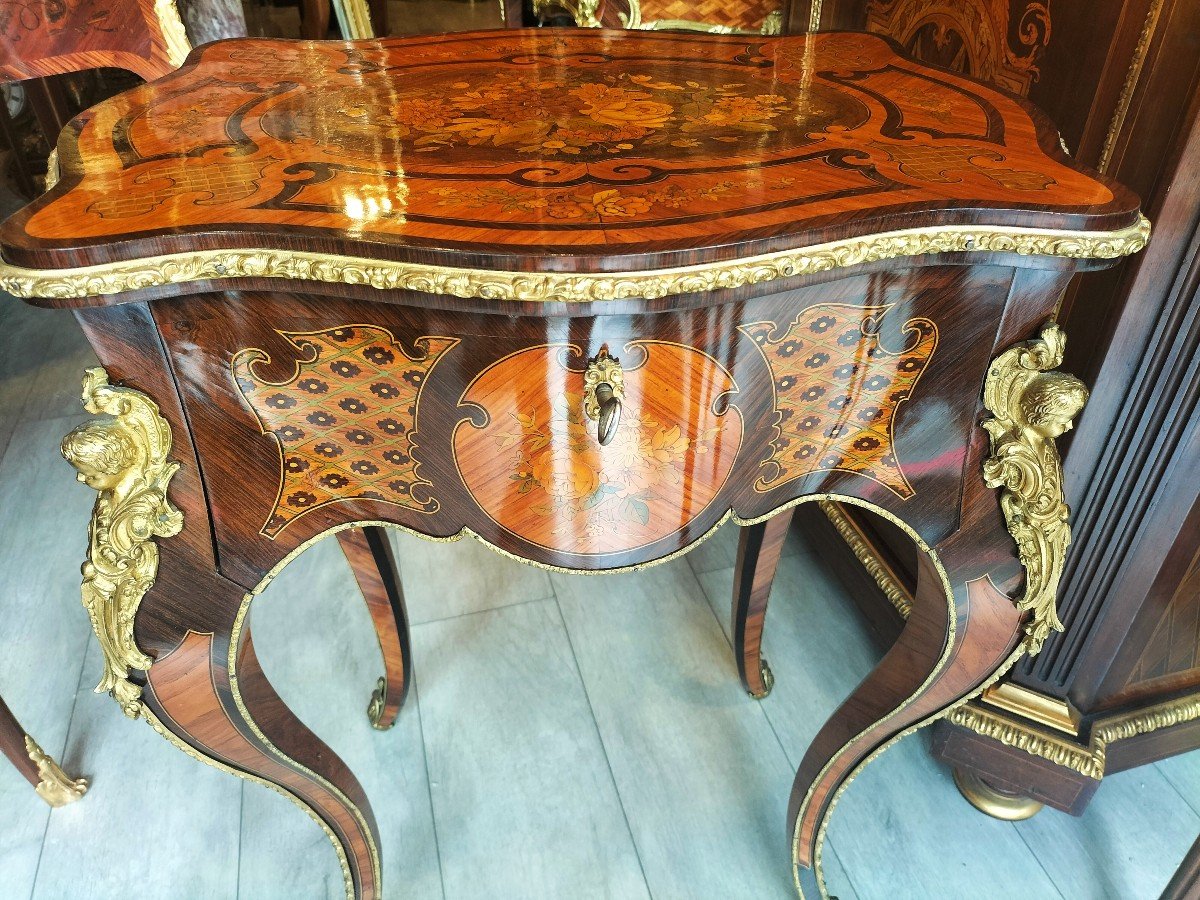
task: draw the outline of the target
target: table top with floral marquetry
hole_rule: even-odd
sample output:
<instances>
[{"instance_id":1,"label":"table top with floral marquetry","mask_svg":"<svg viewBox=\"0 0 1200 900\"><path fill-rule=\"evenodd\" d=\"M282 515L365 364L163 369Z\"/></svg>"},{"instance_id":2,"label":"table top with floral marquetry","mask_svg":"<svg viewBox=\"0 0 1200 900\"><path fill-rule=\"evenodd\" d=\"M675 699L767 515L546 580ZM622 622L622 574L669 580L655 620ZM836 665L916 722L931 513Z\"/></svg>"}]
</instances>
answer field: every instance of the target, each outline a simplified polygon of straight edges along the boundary
<instances>
[{"instance_id":1,"label":"table top with floral marquetry","mask_svg":"<svg viewBox=\"0 0 1200 900\"><path fill-rule=\"evenodd\" d=\"M0 244L7 262L38 268L127 260L204 248L247 247L301 249L376 259L534 271L622 271L724 260L893 229L951 224L1101 231L1131 227L1137 220L1137 202L1127 191L1077 166L1060 150L1056 130L1030 106L996 89L906 59L880 37L846 32L775 38L587 30L472 33L363 42L224 41L198 49L180 71L101 104L77 118L58 143L63 175L58 187L4 224Z\"/></svg>"}]
</instances>

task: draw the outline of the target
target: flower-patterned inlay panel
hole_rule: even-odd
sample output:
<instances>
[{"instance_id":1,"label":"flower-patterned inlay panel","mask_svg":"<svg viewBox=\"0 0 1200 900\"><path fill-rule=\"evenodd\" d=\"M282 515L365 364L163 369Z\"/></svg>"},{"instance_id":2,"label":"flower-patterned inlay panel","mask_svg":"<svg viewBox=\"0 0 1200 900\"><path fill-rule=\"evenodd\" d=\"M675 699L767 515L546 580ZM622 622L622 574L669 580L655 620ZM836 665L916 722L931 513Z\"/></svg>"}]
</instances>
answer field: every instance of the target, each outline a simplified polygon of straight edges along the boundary
<instances>
[{"instance_id":1,"label":"flower-patterned inlay panel","mask_svg":"<svg viewBox=\"0 0 1200 900\"><path fill-rule=\"evenodd\" d=\"M897 407L910 398L938 343L938 328L927 318L913 318L903 323L902 333L885 339L880 333L891 306L861 306L827 303L809 307L787 326L764 321L739 328L754 340L766 358L773 379L777 420L771 455L755 488L762 493L792 480L819 471L856 473L882 484L904 499L914 494L896 455L892 436Z\"/></svg>"},{"instance_id":2,"label":"flower-patterned inlay panel","mask_svg":"<svg viewBox=\"0 0 1200 900\"><path fill-rule=\"evenodd\" d=\"M734 76L722 83L702 83L674 78L668 65L636 73L604 67L569 66L558 72L471 72L457 82L429 81L419 90L415 84L398 93L389 113L392 132L414 151L445 162L471 160L479 152L470 148L491 146L517 158L586 162L650 154L661 159L686 160L698 153L726 155L748 150L803 145L808 132L820 132L836 122L866 121L870 114L864 106L833 88L819 85L811 88L805 107L796 109L790 90L755 79ZM264 130L277 136L289 133L335 140L349 151L362 144L350 138L367 124L376 129L382 125L364 104L331 118L317 116L308 101L299 96L277 104L263 120Z\"/></svg>"},{"instance_id":3,"label":"flower-patterned inlay panel","mask_svg":"<svg viewBox=\"0 0 1200 900\"><path fill-rule=\"evenodd\" d=\"M281 476L279 496L260 533L273 538L298 517L311 510L338 501L361 499L380 501L427 512L437 511L439 504L417 472L415 420L422 385L437 362L459 340L448 337L418 337L410 354L388 330L370 325L351 325L318 332L278 332L295 348L294 373L284 381L271 381L261 373L273 361L262 349L245 349L235 356L232 367L237 386L258 419L263 433L273 435L280 448Z\"/></svg>"},{"instance_id":4,"label":"flower-patterned inlay panel","mask_svg":"<svg viewBox=\"0 0 1200 900\"><path fill-rule=\"evenodd\" d=\"M478 504L498 525L536 545L585 555L620 552L644 546L679 531L704 510L724 485L742 440L742 420L737 408L727 407L728 395L738 389L731 375L710 357L690 347L658 341L636 341L620 350L625 394L619 427L609 445L598 444L595 423L584 415L582 362L568 346L530 348L507 357L485 370L466 390L459 404L479 414L457 425L454 436L455 460L466 487Z\"/></svg>"}]
</instances>

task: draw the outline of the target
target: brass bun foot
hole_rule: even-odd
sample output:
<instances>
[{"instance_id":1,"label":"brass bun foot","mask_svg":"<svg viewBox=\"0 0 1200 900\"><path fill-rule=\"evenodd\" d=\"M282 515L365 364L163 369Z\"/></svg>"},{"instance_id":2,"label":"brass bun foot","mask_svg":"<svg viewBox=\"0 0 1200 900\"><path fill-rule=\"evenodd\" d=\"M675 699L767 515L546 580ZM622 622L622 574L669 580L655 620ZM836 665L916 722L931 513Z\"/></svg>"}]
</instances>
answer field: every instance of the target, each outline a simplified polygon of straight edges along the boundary
<instances>
[{"instance_id":1,"label":"brass bun foot","mask_svg":"<svg viewBox=\"0 0 1200 900\"><path fill-rule=\"evenodd\" d=\"M955 783L963 797L978 810L992 817L1008 821L1018 821L1030 818L1043 808L1043 804L1033 799L992 786L975 773L955 767L952 772Z\"/></svg>"},{"instance_id":2,"label":"brass bun foot","mask_svg":"<svg viewBox=\"0 0 1200 900\"><path fill-rule=\"evenodd\" d=\"M763 699L771 693L775 681L773 673L765 658L760 659L760 680L763 687L762 692L756 693L753 691L749 691L750 696L755 699Z\"/></svg>"},{"instance_id":3,"label":"brass bun foot","mask_svg":"<svg viewBox=\"0 0 1200 900\"><path fill-rule=\"evenodd\" d=\"M370 701L367 712L371 725L378 730L385 731L394 726L395 721L387 724L382 724L385 705L386 683L386 678L381 676L378 680Z\"/></svg>"}]
</instances>

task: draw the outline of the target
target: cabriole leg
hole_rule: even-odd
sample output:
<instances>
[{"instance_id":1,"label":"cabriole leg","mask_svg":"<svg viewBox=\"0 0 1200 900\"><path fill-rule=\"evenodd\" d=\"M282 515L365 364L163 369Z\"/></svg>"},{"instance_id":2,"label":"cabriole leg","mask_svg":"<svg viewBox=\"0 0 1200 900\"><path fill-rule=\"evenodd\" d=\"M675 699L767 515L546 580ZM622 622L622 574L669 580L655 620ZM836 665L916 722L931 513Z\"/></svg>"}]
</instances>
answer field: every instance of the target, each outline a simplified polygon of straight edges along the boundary
<instances>
[{"instance_id":1,"label":"cabriole leg","mask_svg":"<svg viewBox=\"0 0 1200 900\"><path fill-rule=\"evenodd\" d=\"M735 571L731 629L733 648L741 682L751 696L759 700L768 695L773 685L774 676L761 652L763 626L774 576L793 514L793 510L787 510L764 522L743 527L740 531Z\"/></svg>"},{"instance_id":2,"label":"cabriole leg","mask_svg":"<svg viewBox=\"0 0 1200 900\"><path fill-rule=\"evenodd\" d=\"M385 529L377 526L338 532L337 536L368 606L375 628L384 662L384 674L379 680L367 709L373 727L386 729L394 725L408 692L412 677L412 665L407 614L398 565Z\"/></svg>"},{"instance_id":3,"label":"cabriole leg","mask_svg":"<svg viewBox=\"0 0 1200 900\"><path fill-rule=\"evenodd\" d=\"M949 614L941 576L931 559L922 558L913 611L895 645L821 729L800 764L790 797L788 818L798 890L808 898L825 896L820 867L820 849L827 821L841 792L860 769L894 741L973 693L1016 659L1022 617L1010 599L985 578L954 584L954 609Z\"/></svg>"},{"instance_id":4,"label":"cabriole leg","mask_svg":"<svg viewBox=\"0 0 1200 900\"><path fill-rule=\"evenodd\" d=\"M1080 381L1053 369L1061 363L1066 338L1052 323L1037 338L1009 348L989 365L983 392L989 450L982 464L983 486L998 489L999 509L1009 534L1002 534L992 499L977 482L968 482L963 493L960 529L933 552L921 554L913 611L895 646L823 727L800 765L788 808L797 886L824 895L820 869L820 848L826 823L841 791L863 765L901 736L939 716L992 683L1025 652L1036 653L1052 631L1064 629L1056 610L1057 591L1070 538L1060 459L1054 443L1086 402L1087 392ZM1005 585L1013 574L1013 550L1025 574L1022 595L1014 604L992 579Z\"/></svg>"},{"instance_id":5,"label":"cabriole leg","mask_svg":"<svg viewBox=\"0 0 1200 900\"><path fill-rule=\"evenodd\" d=\"M255 656L246 621L253 595L213 571L203 508L187 488L175 492L170 483L181 467L174 459L171 428L155 401L133 388L110 384L103 369L91 369L84 380L84 406L89 412L110 417L82 425L65 438L61 449L82 480L98 492L90 526L88 559L83 568L82 596L106 662L97 690L110 693L131 718L145 717L158 732L191 755L224 770L272 787L295 801L323 826L340 858L348 896L373 899L380 894L380 869L376 825L361 787L342 761L289 711L268 683ZM177 504L191 511L188 526ZM196 491L194 479L179 479Z\"/></svg>"},{"instance_id":6,"label":"cabriole leg","mask_svg":"<svg viewBox=\"0 0 1200 900\"><path fill-rule=\"evenodd\" d=\"M342 760L292 713L267 681L255 654L248 621L250 599L242 588L212 574L192 573L186 575L187 595L204 598L204 619L188 629L176 647L159 655L147 673L139 711L161 735L194 758L284 794L317 821L333 843L340 861L348 897L364 900L380 896L380 864L376 824L362 788ZM172 604L167 591L181 580L176 576L160 582L147 598L137 621L156 631L161 617L192 605L177 597Z\"/></svg>"},{"instance_id":7,"label":"cabriole leg","mask_svg":"<svg viewBox=\"0 0 1200 900\"><path fill-rule=\"evenodd\" d=\"M35 789L38 795L52 807L59 807L73 802L83 796L89 787L86 779L70 779L55 760L43 751L33 738L26 734L1 697L0 699L0 749Z\"/></svg>"}]
</instances>

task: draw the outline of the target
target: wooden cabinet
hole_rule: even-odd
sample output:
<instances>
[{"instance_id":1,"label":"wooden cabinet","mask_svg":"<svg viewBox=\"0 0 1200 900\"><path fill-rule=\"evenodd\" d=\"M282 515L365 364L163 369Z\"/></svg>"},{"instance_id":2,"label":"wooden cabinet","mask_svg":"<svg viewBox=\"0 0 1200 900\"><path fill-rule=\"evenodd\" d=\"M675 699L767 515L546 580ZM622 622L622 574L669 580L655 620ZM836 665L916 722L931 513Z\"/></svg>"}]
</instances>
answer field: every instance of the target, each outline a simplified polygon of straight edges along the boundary
<instances>
[{"instance_id":1,"label":"wooden cabinet","mask_svg":"<svg viewBox=\"0 0 1200 900\"><path fill-rule=\"evenodd\" d=\"M1079 274L1063 297L1058 318L1069 336L1066 367L1085 380L1093 395L1065 452L1066 495L1073 508L1074 539L1058 601L1066 632L1052 636L1039 656L1024 660L983 698L957 711L935 731L934 754L960 769L974 803L999 814L1031 814L1042 802L1073 813L1082 812L1103 775L1200 746L1200 484L1200 233L1200 7L1176 0L1054 3L1037 0L877 0L831 3L794 6L788 22L793 26L812 15L821 28L859 27L889 35L920 58L986 79L1029 97L1060 126L1065 145L1078 160L1137 189L1155 229L1148 253L1107 272ZM806 515L821 541L840 553L842 572L863 595L862 607L885 644L896 633L906 611L916 558L903 535L857 510L824 504L825 516Z\"/></svg>"}]
</instances>

